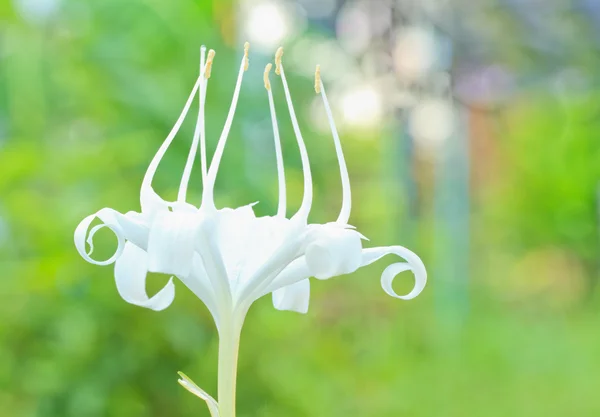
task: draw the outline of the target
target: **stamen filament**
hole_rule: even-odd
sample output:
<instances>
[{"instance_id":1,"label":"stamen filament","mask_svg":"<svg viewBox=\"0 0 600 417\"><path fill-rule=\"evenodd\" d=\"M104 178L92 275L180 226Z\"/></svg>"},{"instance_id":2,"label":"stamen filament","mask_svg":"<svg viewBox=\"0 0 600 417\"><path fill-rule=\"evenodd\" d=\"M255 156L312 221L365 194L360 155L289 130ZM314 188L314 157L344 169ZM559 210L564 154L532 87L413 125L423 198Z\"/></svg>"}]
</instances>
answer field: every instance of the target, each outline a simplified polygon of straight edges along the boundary
<instances>
[{"instance_id":1,"label":"stamen filament","mask_svg":"<svg viewBox=\"0 0 600 417\"><path fill-rule=\"evenodd\" d=\"M244 49L244 55L242 59L232 100L226 121L219 139L207 176L207 180L203 188L203 193L201 207L204 207L214 209L214 186L219 166L230 129L233 121L241 87L243 76L248 64L248 51L249 45L247 42ZM209 60L210 58L210 51L209 53Z\"/></svg>"},{"instance_id":2,"label":"stamen filament","mask_svg":"<svg viewBox=\"0 0 600 417\"><path fill-rule=\"evenodd\" d=\"M197 80L178 119L165 140L151 161L143 179L141 191L141 202L144 206L146 196L150 198L146 193L151 189L151 184L159 164L174 139L184 120L191 106L193 99L197 92L202 81L201 75Z\"/></svg>"},{"instance_id":3,"label":"stamen filament","mask_svg":"<svg viewBox=\"0 0 600 417\"><path fill-rule=\"evenodd\" d=\"M312 203L312 179L308 155L306 147L301 134L293 106L281 59L283 54L283 48L280 47L277 51L276 56L276 71L281 77L284 89L286 99L294 131L299 146L302 163L304 178L304 194L300 209L298 211L293 217L299 216L303 219L306 220L310 211Z\"/></svg>"},{"instance_id":4,"label":"stamen filament","mask_svg":"<svg viewBox=\"0 0 600 417\"><path fill-rule=\"evenodd\" d=\"M203 128L204 119L203 118L203 96L206 89L207 80L202 77L199 89L199 110L192 143L186 163L178 194L178 201L185 202L190 178L200 139L200 133ZM203 44L200 51L200 74L204 74L206 48ZM205 164L202 160L201 165L203 184L205 177ZM201 150L201 159L206 159L202 157L203 150Z\"/></svg>"},{"instance_id":5,"label":"stamen filament","mask_svg":"<svg viewBox=\"0 0 600 417\"><path fill-rule=\"evenodd\" d=\"M206 145L205 120L205 108L208 80L209 78L204 77L204 87L200 96L199 123L201 127L200 134L200 151L202 176L202 180L203 188L206 183L207 172L208 168L207 160ZM202 67L202 73L205 73L208 63Z\"/></svg>"},{"instance_id":6,"label":"stamen filament","mask_svg":"<svg viewBox=\"0 0 600 417\"><path fill-rule=\"evenodd\" d=\"M265 69L264 76L265 89L266 88L268 95L270 112L274 136L274 141L276 154L279 192L279 198L277 216L282 217L286 217L286 192L285 175L283 159L280 139L276 115L273 96L269 79L269 74L273 64L268 63Z\"/></svg>"},{"instance_id":7,"label":"stamen filament","mask_svg":"<svg viewBox=\"0 0 600 417\"><path fill-rule=\"evenodd\" d=\"M349 176L342 149L340 140L332 113L320 75L320 66L317 64L315 75L315 88L316 92L321 94L333 137L340 170L342 186L342 207L336 223L347 224L350 216L351 208L351 192Z\"/></svg>"}]
</instances>

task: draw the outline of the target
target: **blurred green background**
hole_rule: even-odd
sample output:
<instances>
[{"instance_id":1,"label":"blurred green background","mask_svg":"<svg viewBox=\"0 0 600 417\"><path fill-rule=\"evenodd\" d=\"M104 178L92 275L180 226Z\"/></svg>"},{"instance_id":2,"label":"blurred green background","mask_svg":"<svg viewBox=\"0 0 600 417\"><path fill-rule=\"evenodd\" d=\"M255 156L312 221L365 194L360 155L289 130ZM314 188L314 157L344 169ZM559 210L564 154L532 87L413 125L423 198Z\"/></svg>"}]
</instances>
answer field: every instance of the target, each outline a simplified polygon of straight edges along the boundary
<instances>
[{"instance_id":1,"label":"blurred green background","mask_svg":"<svg viewBox=\"0 0 600 417\"><path fill-rule=\"evenodd\" d=\"M598 284L600 170L598 57L600 5L592 0L554 1L341 1L255 2L134 0L11 0L0 3L0 397L0 417L208 416L207 406L177 385L176 370L184 371L211 394L216 394L217 333L205 307L181 284L174 304L161 314L129 305L118 296L110 267L97 267L82 260L73 246L73 231L82 218L106 206L123 212L139 209L139 189L147 164L177 118L198 71L198 50L201 43L218 51L208 91L207 127L210 157L230 104L243 40L251 40L251 60L217 183L217 205L235 207L255 201L258 215L275 213L277 184L267 100L261 72L280 42L286 46L287 73L309 152L315 183L314 223L334 220L340 207L341 190L335 153L323 109L312 90L314 65L320 62L339 126L353 187L353 223L377 246L400 244L415 250L428 266L430 282L422 295L409 303L390 298L380 289L379 278L386 260L338 279L314 283L308 315L276 311L267 296L252 307L242 335L238 389L238 416L366 416L391 417L600 416L600 304ZM290 215L303 196L301 166L279 80L272 75L284 150ZM191 116L160 167L154 186L165 198L174 199L194 128ZM190 201L199 201L201 187L195 170ZM107 232L99 250L109 254L114 244ZM410 278L399 277L397 291L409 289ZM157 289L166 278L155 275L149 285Z\"/></svg>"}]
</instances>

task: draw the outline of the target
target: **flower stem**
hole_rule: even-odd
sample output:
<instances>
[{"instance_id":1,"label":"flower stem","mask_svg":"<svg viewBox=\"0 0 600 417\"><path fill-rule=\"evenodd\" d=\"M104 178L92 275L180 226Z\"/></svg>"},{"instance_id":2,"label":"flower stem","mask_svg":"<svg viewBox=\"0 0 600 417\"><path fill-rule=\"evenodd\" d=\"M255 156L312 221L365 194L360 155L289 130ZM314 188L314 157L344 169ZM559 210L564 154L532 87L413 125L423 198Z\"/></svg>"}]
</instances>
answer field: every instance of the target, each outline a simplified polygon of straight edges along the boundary
<instances>
[{"instance_id":1,"label":"flower stem","mask_svg":"<svg viewBox=\"0 0 600 417\"><path fill-rule=\"evenodd\" d=\"M236 382L239 345L242 324L244 319L233 315L228 320L224 320L222 326L219 330L219 347L218 370L218 397L219 417L235 417Z\"/></svg>"}]
</instances>

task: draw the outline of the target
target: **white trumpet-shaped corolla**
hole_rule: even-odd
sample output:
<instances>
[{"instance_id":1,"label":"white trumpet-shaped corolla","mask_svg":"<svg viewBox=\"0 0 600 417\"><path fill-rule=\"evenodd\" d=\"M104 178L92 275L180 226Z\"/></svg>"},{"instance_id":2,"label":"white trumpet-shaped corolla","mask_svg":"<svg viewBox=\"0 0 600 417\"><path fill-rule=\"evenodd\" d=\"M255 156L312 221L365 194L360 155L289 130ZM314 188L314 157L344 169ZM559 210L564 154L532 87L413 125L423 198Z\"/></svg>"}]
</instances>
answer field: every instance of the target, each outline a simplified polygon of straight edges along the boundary
<instances>
[{"instance_id":1,"label":"white trumpet-shaped corolla","mask_svg":"<svg viewBox=\"0 0 600 417\"><path fill-rule=\"evenodd\" d=\"M340 142L318 67L315 78L315 91L321 95L332 133L341 175L342 191L341 211L336 221L324 224L308 224L308 217L312 202L312 179L307 150L298 124L287 83L282 61L283 49L278 49L276 56L276 73L280 76L301 158L304 178L304 193L300 208L290 219L286 217L286 192L283 159L269 74L272 64L266 66L264 77L274 135L279 185L279 200L277 213L273 216L256 217L251 204L235 208L216 208L213 195L216 176L234 116L244 74L248 67L248 46L246 42L228 115L210 165L207 166L204 111L207 89L215 53L202 47L200 74L178 120L150 163L142 182L140 197L141 211L122 214L110 208L104 208L84 219L76 228L74 238L77 250L86 261L99 265L115 264L116 287L121 297L128 303L158 311L165 309L174 301L175 289L173 278L154 296L149 297L145 289L147 272L163 273L177 278L204 302L214 319L221 339L232 338L231 344L236 345L242 322L251 304L260 297L272 293L274 308L306 313L309 305L311 276L321 280L350 273L389 254L399 255L404 261L387 266L381 277L381 284L386 293L396 298L411 299L422 291L426 283L426 270L418 256L402 246L363 248L362 242L365 238L348 223L351 209L351 195L349 177ZM153 189L152 180L163 157L183 122L197 94L199 98L199 111L193 138L176 201L164 201ZM93 235L103 227L109 227L117 237L117 249L109 259L102 261L92 259ZM185 200L192 169L199 149L203 185L201 205L197 207ZM412 271L415 285L407 295L398 295L392 287L392 280L402 271ZM233 404L232 393L221 390L221 370L218 397ZM191 383L184 379L179 381L194 393ZM92 227L97 217L101 223ZM223 415L234 413L221 410Z\"/></svg>"}]
</instances>

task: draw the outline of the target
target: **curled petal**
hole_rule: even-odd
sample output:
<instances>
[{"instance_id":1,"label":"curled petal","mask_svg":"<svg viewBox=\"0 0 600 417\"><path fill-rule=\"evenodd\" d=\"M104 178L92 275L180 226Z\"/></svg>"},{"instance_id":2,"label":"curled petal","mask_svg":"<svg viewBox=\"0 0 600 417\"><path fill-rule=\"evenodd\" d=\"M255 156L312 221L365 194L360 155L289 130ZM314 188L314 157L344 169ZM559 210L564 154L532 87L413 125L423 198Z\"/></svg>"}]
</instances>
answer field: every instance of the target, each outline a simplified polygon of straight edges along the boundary
<instances>
[{"instance_id":1,"label":"curled petal","mask_svg":"<svg viewBox=\"0 0 600 417\"><path fill-rule=\"evenodd\" d=\"M218 405L215 399L203 390L188 377L182 372L177 372L180 376L178 383L187 390L198 397L206 402L210 412L211 417L219 417Z\"/></svg>"},{"instance_id":2,"label":"curled petal","mask_svg":"<svg viewBox=\"0 0 600 417\"><path fill-rule=\"evenodd\" d=\"M114 263L122 253L125 240L122 230L118 222L118 217L124 216L111 208L104 208L97 212L83 219L77 227L74 234L74 242L77 250L82 257L88 262L98 265L108 265ZM111 229L117 238L117 248L114 254L108 259L104 261L97 261L91 258L93 250L93 235L103 227L107 227ZM100 219L105 224L96 226L91 230L87 239L86 238L87 232L91 224L96 217ZM86 252L86 240L90 247L90 251Z\"/></svg>"},{"instance_id":3,"label":"curled petal","mask_svg":"<svg viewBox=\"0 0 600 417\"><path fill-rule=\"evenodd\" d=\"M361 240L361 236L358 232L344 228L334 224L328 224L316 229L309 237L309 242L305 251L306 262L311 273L315 277L319 279L327 279L339 275L351 273L358 269L361 265L361 253L362 247Z\"/></svg>"},{"instance_id":4,"label":"curled petal","mask_svg":"<svg viewBox=\"0 0 600 417\"><path fill-rule=\"evenodd\" d=\"M159 292L152 297L148 297L145 287L148 268L148 256L146 252L131 243L126 242L122 255L118 258L115 264L115 278L117 289L122 298L128 303L158 311L165 310L172 302L175 295L175 288L172 277L169 281Z\"/></svg>"},{"instance_id":5,"label":"curled petal","mask_svg":"<svg viewBox=\"0 0 600 417\"><path fill-rule=\"evenodd\" d=\"M142 249L147 250L149 232L149 228L147 224L147 216L131 211L122 216L119 212L116 218L117 222L120 227L123 237L128 241L133 243ZM107 226L106 224L101 224L93 227L88 236L86 241L90 247L89 255L93 250L93 238L96 232Z\"/></svg>"},{"instance_id":6,"label":"curled petal","mask_svg":"<svg viewBox=\"0 0 600 417\"><path fill-rule=\"evenodd\" d=\"M310 283L309 279L303 279L303 280L279 289L273 292L273 303L275 308L279 310L287 310L305 314L308 311L310 295Z\"/></svg>"},{"instance_id":7,"label":"curled petal","mask_svg":"<svg viewBox=\"0 0 600 417\"><path fill-rule=\"evenodd\" d=\"M131 211L126 213L124 216L118 216L117 220L125 238L137 246L142 249L147 250L149 234L149 223L148 216L143 215L143 214Z\"/></svg>"},{"instance_id":8,"label":"curled petal","mask_svg":"<svg viewBox=\"0 0 600 417\"><path fill-rule=\"evenodd\" d=\"M424 265L420 258L413 252L401 246L392 246L390 247L370 248L362 250L362 255L361 266L366 266L389 254L394 254L403 258L408 262L402 262L393 264L387 267L384 271L381 278L381 283L384 290L387 294L393 297L406 300L414 298L420 294L426 285L427 279L427 273ZM392 283L397 274L408 270L412 271L415 279L415 284L412 290L406 295L400 295L395 292L392 287Z\"/></svg>"},{"instance_id":9,"label":"curled petal","mask_svg":"<svg viewBox=\"0 0 600 417\"><path fill-rule=\"evenodd\" d=\"M155 214L150 230L148 242L148 252L149 258L148 271L171 274L178 276L186 276L190 274L192 267L195 241L199 223L199 217L197 213L187 212L172 212L168 211Z\"/></svg>"},{"instance_id":10,"label":"curled petal","mask_svg":"<svg viewBox=\"0 0 600 417\"><path fill-rule=\"evenodd\" d=\"M97 231L101 230L102 228L107 227L107 225L103 223L104 224L100 224L93 227L87 237L86 242L89 246L89 251L87 252L89 256L89 254L93 253L94 249L94 247L93 238Z\"/></svg>"}]
</instances>

